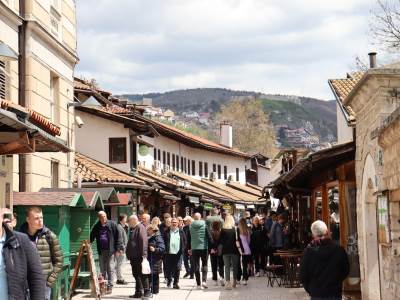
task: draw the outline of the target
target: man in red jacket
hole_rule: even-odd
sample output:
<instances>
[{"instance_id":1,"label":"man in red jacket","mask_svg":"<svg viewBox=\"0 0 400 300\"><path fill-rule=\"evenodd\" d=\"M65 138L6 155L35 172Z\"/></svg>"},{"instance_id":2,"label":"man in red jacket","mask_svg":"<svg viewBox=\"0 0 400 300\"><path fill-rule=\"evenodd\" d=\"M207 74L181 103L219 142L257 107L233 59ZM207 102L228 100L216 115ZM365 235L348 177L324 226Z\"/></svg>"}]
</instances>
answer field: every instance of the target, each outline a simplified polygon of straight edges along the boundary
<instances>
[{"instance_id":1,"label":"man in red jacket","mask_svg":"<svg viewBox=\"0 0 400 300\"><path fill-rule=\"evenodd\" d=\"M129 231L128 240L126 251L126 255L130 262L132 269L132 273L135 279L136 284L135 289L135 294L128 297L131 298L148 298L152 296L150 290L148 278L148 275L142 273L142 262L145 257L147 260L148 242L147 232L144 226L139 221L137 215L131 215L128 220L129 227Z\"/></svg>"}]
</instances>

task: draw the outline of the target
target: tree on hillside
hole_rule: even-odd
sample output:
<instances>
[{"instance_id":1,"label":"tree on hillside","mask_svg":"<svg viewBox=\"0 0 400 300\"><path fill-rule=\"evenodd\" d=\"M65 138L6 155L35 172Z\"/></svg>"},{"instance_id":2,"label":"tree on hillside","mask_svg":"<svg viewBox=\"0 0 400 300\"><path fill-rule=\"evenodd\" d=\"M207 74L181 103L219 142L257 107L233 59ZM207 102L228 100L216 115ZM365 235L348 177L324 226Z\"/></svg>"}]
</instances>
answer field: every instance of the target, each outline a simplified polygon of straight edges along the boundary
<instances>
[{"instance_id":1,"label":"tree on hillside","mask_svg":"<svg viewBox=\"0 0 400 300\"><path fill-rule=\"evenodd\" d=\"M370 23L371 31L372 35L375 40L375 44L382 46L385 50L394 51L398 51L400 48L400 0L377 0L378 8L377 10L372 12L372 18Z\"/></svg>"},{"instance_id":2,"label":"tree on hillside","mask_svg":"<svg viewBox=\"0 0 400 300\"><path fill-rule=\"evenodd\" d=\"M275 138L275 132L268 115L264 112L262 104L259 100L247 100L243 101L235 100L223 105L220 112L216 114L215 120L218 124L224 121L227 121L231 123L233 127L233 146L243 151L252 153L254 152L258 152L271 157L276 153Z\"/></svg>"}]
</instances>

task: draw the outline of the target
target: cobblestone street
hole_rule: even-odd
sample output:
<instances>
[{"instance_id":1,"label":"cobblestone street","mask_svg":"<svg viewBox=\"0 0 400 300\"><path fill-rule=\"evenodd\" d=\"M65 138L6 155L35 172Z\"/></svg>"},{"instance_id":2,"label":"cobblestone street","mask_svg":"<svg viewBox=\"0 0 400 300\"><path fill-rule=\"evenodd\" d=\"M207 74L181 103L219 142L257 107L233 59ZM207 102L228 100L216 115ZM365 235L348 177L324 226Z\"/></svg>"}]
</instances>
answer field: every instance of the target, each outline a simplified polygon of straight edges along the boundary
<instances>
[{"instance_id":1,"label":"cobblestone street","mask_svg":"<svg viewBox=\"0 0 400 300\"><path fill-rule=\"evenodd\" d=\"M202 290L196 290L195 279L180 279L180 290L167 288L161 273L160 293L152 298L154 299L179 300L189 299L192 300L234 300L244 299L281 300L305 300L309 298L302 288L296 289L274 287L272 288L267 286L267 277L250 278L247 286L239 285L236 289L230 290L226 290L220 286L215 286L213 281L209 279L207 281L209 288ZM113 291L112 295L108 295L102 296L102 299L112 299L116 300L123 299L128 299L128 296L134 294L134 282L128 261L124 266L124 278L129 284L125 286L118 285L114 285ZM90 299L90 290L78 290L79 294L73 297L74 300L85 299ZM210 272L208 278L212 278ZM185 273L182 271L181 276Z\"/></svg>"}]
</instances>

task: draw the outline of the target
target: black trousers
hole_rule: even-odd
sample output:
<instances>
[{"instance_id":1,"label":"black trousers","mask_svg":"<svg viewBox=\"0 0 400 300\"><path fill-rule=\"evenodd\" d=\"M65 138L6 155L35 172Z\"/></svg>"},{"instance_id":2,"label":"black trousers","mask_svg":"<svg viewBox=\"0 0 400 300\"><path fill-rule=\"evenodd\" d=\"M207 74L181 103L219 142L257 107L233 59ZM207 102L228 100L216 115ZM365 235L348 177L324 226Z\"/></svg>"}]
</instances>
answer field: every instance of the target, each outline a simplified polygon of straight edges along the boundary
<instances>
[{"instance_id":1,"label":"black trousers","mask_svg":"<svg viewBox=\"0 0 400 300\"><path fill-rule=\"evenodd\" d=\"M142 260L142 257L136 259L130 260L130 262L132 270L132 274L134 278L136 283L135 288L135 294L143 294L143 290L146 294L146 292L150 291L149 284L149 280L148 275L146 275L142 274L142 268L141 264L143 259Z\"/></svg>"},{"instance_id":2,"label":"black trousers","mask_svg":"<svg viewBox=\"0 0 400 300\"><path fill-rule=\"evenodd\" d=\"M177 284L179 281L180 272L181 266L181 255L180 253L178 254L167 254L165 255L166 269L166 274L167 284L171 283L173 278L174 284Z\"/></svg>"},{"instance_id":3,"label":"black trousers","mask_svg":"<svg viewBox=\"0 0 400 300\"><path fill-rule=\"evenodd\" d=\"M196 278L196 282L198 286L202 283L200 282L206 282L208 269L207 267L208 259L208 251L209 250L206 249L202 250L192 250L193 261L194 273ZM200 280L200 259L201 261L202 280Z\"/></svg>"},{"instance_id":4,"label":"black trousers","mask_svg":"<svg viewBox=\"0 0 400 300\"><path fill-rule=\"evenodd\" d=\"M249 277L249 270L250 264L252 261L252 256L250 255L242 255L242 270L243 280L245 280L247 281Z\"/></svg>"},{"instance_id":5,"label":"black trousers","mask_svg":"<svg viewBox=\"0 0 400 300\"><path fill-rule=\"evenodd\" d=\"M222 256L218 256L218 254L210 254L211 265L212 269L212 280L218 280L218 273L220 277L220 278L224 278L224 265L223 261Z\"/></svg>"},{"instance_id":6,"label":"black trousers","mask_svg":"<svg viewBox=\"0 0 400 300\"><path fill-rule=\"evenodd\" d=\"M183 260L186 273L192 276L194 273L193 267L193 263L192 256L186 255L188 254L183 254Z\"/></svg>"},{"instance_id":7,"label":"black trousers","mask_svg":"<svg viewBox=\"0 0 400 300\"><path fill-rule=\"evenodd\" d=\"M151 292L154 294L158 294L159 292L159 274L158 272L154 273L154 271L152 274L148 275L149 277L150 284L151 288Z\"/></svg>"},{"instance_id":8,"label":"black trousers","mask_svg":"<svg viewBox=\"0 0 400 300\"><path fill-rule=\"evenodd\" d=\"M255 272L260 272L260 268L262 270L265 270L266 263L265 254L266 254L264 250L262 249L258 249L254 251L253 256L254 261L255 265Z\"/></svg>"}]
</instances>

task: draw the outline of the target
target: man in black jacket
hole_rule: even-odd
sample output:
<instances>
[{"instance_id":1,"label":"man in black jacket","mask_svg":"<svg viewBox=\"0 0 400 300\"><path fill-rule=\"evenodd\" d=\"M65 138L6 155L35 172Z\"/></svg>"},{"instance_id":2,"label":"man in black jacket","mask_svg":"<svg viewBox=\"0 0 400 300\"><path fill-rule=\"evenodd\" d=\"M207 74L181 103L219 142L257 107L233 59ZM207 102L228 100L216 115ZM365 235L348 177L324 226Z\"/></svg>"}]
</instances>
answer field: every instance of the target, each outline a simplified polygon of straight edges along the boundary
<instances>
[{"instance_id":1,"label":"man in black jacket","mask_svg":"<svg viewBox=\"0 0 400 300\"><path fill-rule=\"evenodd\" d=\"M177 218L172 218L171 227L165 232L164 236L164 240L166 251L165 260L166 264L167 286L171 287L173 278L173 288L177 289L181 288L178 286L181 266L181 258L182 254L186 251L186 238L183 230L179 228L179 222Z\"/></svg>"},{"instance_id":2,"label":"man in black jacket","mask_svg":"<svg viewBox=\"0 0 400 300\"><path fill-rule=\"evenodd\" d=\"M134 276L136 284L135 289L135 294L128 297L131 298L148 298L152 296L149 285L148 275L142 273L142 262L145 257L147 260L148 245L148 241L147 232L143 224L140 223L136 215L131 215L128 220L129 227L128 244L127 242L126 255L130 262L133 276Z\"/></svg>"},{"instance_id":3,"label":"man in black jacket","mask_svg":"<svg viewBox=\"0 0 400 300\"><path fill-rule=\"evenodd\" d=\"M23 299L42 300L45 298L45 288L46 284L44 279L40 262L40 258L37 251L29 239L27 235L17 232L11 231L9 227L3 225L3 216L6 209L1 209L0 212L0 284L0 299L19 300Z\"/></svg>"},{"instance_id":4,"label":"man in black jacket","mask_svg":"<svg viewBox=\"0 0 400 300\"><path fill-rule=\"evenodd\" d=\"M99 254L99 258L100 270L104 278L108 280L107 293L111 294L113 285L113 273L111 269L111 259L114 254L117 256L123 254L124 248L123 242L122 242L117 225L115 222L107 219L107 214L103 211L98 212L98 221L93 228L90 235L90 240L91 244L96 238L97 249Z\"/></svg>"},{"instance_id":5,"label":"man in black jacket","mask_svg":"<svg viewBox=\"0 0 400 300\"><path fill-rule=\"evenodd\" d=\"M311 225L311 229L313 237L313 241L308 245L303 254L300 269L300 279L305 289L311 297L311 300L324 300L322 299L337 300L342 299L342 283L348 275L349 271L349 263L347 255L343 247L336 244L330 239L328 229L325 223L318 220Z\"/></svg>"}]
</instances>

